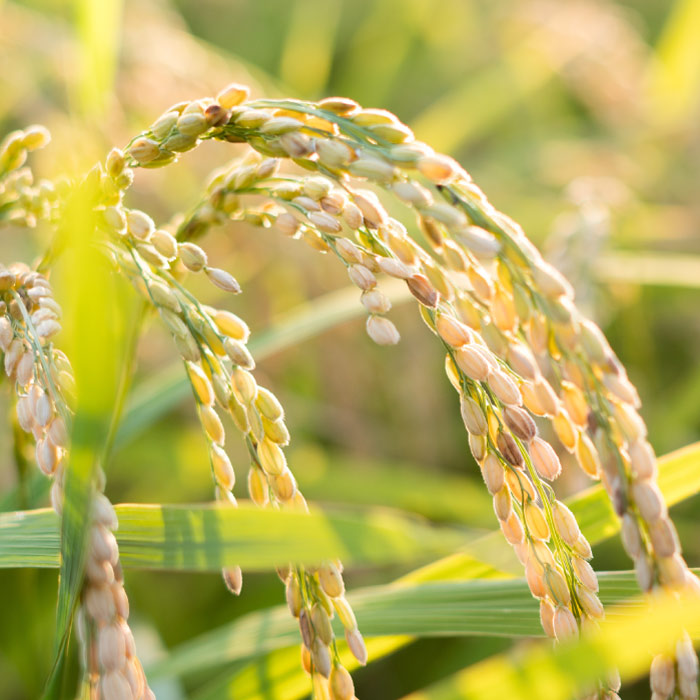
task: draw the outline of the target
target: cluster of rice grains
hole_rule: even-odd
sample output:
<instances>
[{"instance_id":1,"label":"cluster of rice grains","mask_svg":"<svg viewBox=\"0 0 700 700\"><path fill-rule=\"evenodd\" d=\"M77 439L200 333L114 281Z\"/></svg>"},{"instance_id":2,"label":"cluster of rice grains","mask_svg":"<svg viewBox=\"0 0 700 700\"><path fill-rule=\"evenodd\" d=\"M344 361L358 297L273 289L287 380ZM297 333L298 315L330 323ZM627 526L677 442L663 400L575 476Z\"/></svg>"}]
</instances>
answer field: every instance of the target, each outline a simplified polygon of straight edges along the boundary
<instances>
[{"instance_id":1,"label":"cluster of rice grains","mask_svg":"<svg viewBox=\"0 0 700 700\"><path fill-rule=\"evenodd\" d=\"M379 344L398 343L399 333L387 316L391 303L378 287L378 273L403 280L421 305L422 317L445 345L447 373L460 398L462 416L504 534L523 563L531 593L540 600L543 629L558 640L574 636L603 616L590 549L571 512L555 496L550 483L562 470L555 449L539 435L534 416L549 421L553 433L589 477L601 479L622 522L623 542L635 564L642 591L699 587L680 554L678 540L655 481L655 457L639 414L639 397L599 329L577 312L569 283L543 259L516 224L493 208L459 165L414 139L409 129L388 111L362 108L350 99L332 98L314 104L296 101L249 101L246 87L232 84L215 99L176 105L131 145L129 153L136 163L150 167L169 162L204 138L250 145L243 157L213 177L200 206L177 228L176 237L183 240L202 235L210 225L231 219L265 227L271 226L343 261L368 313L367 332ZM656 658L651 679L655 698L697 698L697 663L689 640L680 641L675 659ZM415 214L424 245L417 245L402 223L388 214L376 192L392 195ZM620 682L612 678L592 695L614 698ZM306 648L314 644L303 616L299 616ZM299 601L299 581L292 586L291 601ZM293 610L304 612L299 603L289 603ZM284 160L300 168L279 167Z\"/></svg>"},{"instance_id":2,"label":"cluster of rice grains","mask_svg":"<svg viewBox=\"0 0 700 700\"><path fill-rule=\"evenodd\" d=\"M46 221L54 221L59 197L56 186L52 181L42 180L35 184L32 170L28 167L24 167L29 152L42 148L49 143L50 137L46 129L38 124L22 130L11 132L0 144L0 225L4 222L33 228L39 220Z\"/></svg>"},{"instance_id":3,"label":"cluster of rice grains","mask_svg":"<svg viewBox=\"0 0 700 700\"><path fill-rule=\"evenodd\" d=\"M33 438L36 464L52 481L50 492L51 504L58 515L62 514L64 474L69 448L69 436L75 400L75 382L69 360L62 351L53 346L52 339L60 330L61 308L55 299L48 278L19 262L6 267L0 264L0 348L4 354L4 370L14 387L17 420L14 428L17 459L23 460ZM136 654L133 636L128 624L129 604L125 593L117 543L113 533L118 524L114 509L104 494L105 474L98 468L93 496L85 582L78 614L77 624L91 696L111 700L147 700L154 697ZM51 219L49 212L57 203L53 186L40 185L42 195L30 196L31 173L22 167L27 151L45 145L50 138L42 127L34 127L7 138L0 157L0 194L15 194L7 199L8 219L15 225L34 226L36 218ZM24 191L16 187L23 182Z\"/></svg>"},{"instance_id":4,"label":"cluster of rice grains","mask_svg":"<svg viewBox=\"0 0 700 700\"><path fill-rule=\"evenodd\" d=\"M258 385L252 373L255 363L246 346L249 335L248 324L231 312L204 306L181 284L185 273L203 273L221 290L234 294L241 291L237 282L227 271L209 266L206 252L191 240L194 231L158 229L146 213L124 207L121 197L133 179L129 158L143 149L143 139L137 139L127 155L116 149L109 154L101 175L102 191L101 225L107 235L105 246L116 267L127 276L168 327L184 362L206 439L217 501L232 508L238 504L232 492L237 477L225 449L225 430L219 413L228 413L246 444L250 458L248 489L251 499L261 507L286 508L307 511L306 502L287 463L283 448L290 442L282 407L272 392ZM334 561L312 568L297 565L278 571L286 586L289 609L299 619L304 666L312 676L316 696L347 700L354 696L354 687L348 671L341 665L330 620L336 611L345 629L347 645L360 664L367 661L365 646L352 610L344 597L341 562ZM195 116L201 120L212 111L194 103L172 125L192 124ZM243 585L240 567L228 567L223 572L225 584L236 595ZM259 168L260 176L272 175L273 167Z\"/></svg>"},{"instance_id":5,"label":"cluster of rice grains","mask_svg":"<svg viewBox=\"0 0 700 700\"><path fill-rule=\"evenodd\" d=\"M248 491L252 500L262 507L307 509L282 450L290 440L281 405L270 391L256 385L246 323L230 312L203 306L182 284L188 272L204 274L221 290L238 294L240 286L228 272L210 266L205 252L195 241L212 226L230 219L277 230L341 260L367 311L367 333L382 346L399 342L399 333L388 316L392 303L380 289L382 275L402 280L419 303L423 319L445 348L447 374L459 397L462 417L504 535L525 567L527 583L538 600L544 632L558 640L575 637L604 616L589 546L570 510L556 498L550 483L560 475L561 463L553 446L538 434L537 418L590 477L601 480L622 523L623 541L645 592L699 588L679 552L678 539L657 486L655 457L639 414L639 397L600 330L577 312L569 283L545 261L516 224L493 208L458 163L415 140L409 129L385 110L364 109L349 99L331 98L315 104L296 101L251 101L246 87L232 84L215 98L176 104L123 150L113 150L96 172L100 185L99 221L107 254L167 325L184 362L206 438L217 500L234 508L235 473L224 448L225 436L220 414L229 412L249 451ZM312 675L314 698L353 699L353 683L339 659L330 619L338 614L350 650L360 663L366 663L366 651L352 611L345 598L340 561L313 567L291 566L279 572L286 586L287 603L301 630L303 667ZM164 167L206 138L241 144L242 156L213 177L198 207L188 216L160 229L146 213L125 207L122 197L133 181L133 167ZM42 324L48 323L51 304L29 290L8 297L2 344L23 397L19 420L36 434L39 464L46 471L58 470L63 447L51 438L51 417L38 430L38 393L58 405L52 393L29 386L49 373L27 369L26 348L40 349ZM689 638L679 641L674 657L656 657L650 674L654 698L697 699L697 660ZM92 581L88 570L87 612L98 626L122 624L127 615L120 598L105 595L113 581ZM419 244L381 202L393 197L392 213L407 212L417 219ZM92 545L108 560L117 553L104 534L117 522L102 514L102 539ZM590 698L616 698L620 680L612 676L591 690ZM24 318L37 314L37 337L14 344ZM227 585L235 594L241 590L241 570L234 566L222 572ZM16 280L48 289L41 277L25 269ZM125 691L104 688L104 698L141 697ZM17 317L11 305L21 299L26 312ZM88 595L97 586L104 595ZM105 650L116 648L106 637ZM53 502L60 509L60 489ZM134 658L127 644L124 658Z\"/></svg>"}]
</instances>

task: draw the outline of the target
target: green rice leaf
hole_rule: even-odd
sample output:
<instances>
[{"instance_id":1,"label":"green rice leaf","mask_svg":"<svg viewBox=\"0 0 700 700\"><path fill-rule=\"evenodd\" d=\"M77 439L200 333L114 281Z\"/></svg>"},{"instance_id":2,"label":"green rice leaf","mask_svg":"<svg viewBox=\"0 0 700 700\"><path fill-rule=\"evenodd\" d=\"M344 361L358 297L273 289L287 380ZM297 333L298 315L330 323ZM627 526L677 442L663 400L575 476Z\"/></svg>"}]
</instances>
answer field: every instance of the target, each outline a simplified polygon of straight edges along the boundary
<instances>
[{"instance_id":1,"label":"green rice leaf","mask_svg":"<svg viewBox=\"0 0 700 700\"><path fill-rule=\"evenodd\" d=\"M66 250L57 267L58 275L57 294L65 313L63 341L66 352L72 363L77 391L77 411L72 428L71 450L64 474L64 498L61 522L59 589L57 603L56 646L55 662L46 689L46 697L55 697L61 681L61 672L70 634L72 619L82 584L88 535L93 476L103 451L116 392L124 333L124 286L111 275L103 257L93 244L95 222L91 204L94 194L88 181L74 191L63 215L61 232ZM53 385L50 390L58 408L67 419L67 410Z\"/></svg>"},{"instance_id":2,"label":"green rice leaf","mask_svg":"<svg viewBox=\"0 0 700 700\"><path fill-rule=\"evenodd\" d=\"M388 563L411 561L452 550L467 537L466 531L433 527L419 519L386 509L374 509L360 513L324 512L316 510L309 514L284 511L262 510L249 503L241 503L239 508L211 505L188 506L138 505L121 505L116 507L119 524L117 535L122 564L127 567L189 571L217 571L223 567L237 564L249 570L267 570L290 561L317 563L323 559L341 557L348 563L384 565ZM49 509L0 514L0 567L56 567L59 562L59 518Z\"/></svg>"},{"instance_id":3,"label":"green rice leaf","mask_svg":"<svg viewBox=\"0 0 700 700\"><path fill-rule=\"evenodd\" d=\"M700 624L700 599L696 596L687 596L678 601L673 592L645 600L635 599L633 609L626 603L610 612L599 631L580 640L552 646L550 642L533 645L518 655L500 654L472 666L430 687L406 696L405 700L485 700L493 698L563 700L581 695L595 687L596 681L614 669L618 670L623 681L634 680L647 673L652 655L671 651L686 629L693 636L697 634Z\"/></svg>"},{"instance_id":4,"label":"green rice leaf","mask_svg":"<svg viewBox=\"0 0 700 700\"><path fill-rule=\"evenodd\" d=\"M81 76L78 85L79 92L78 96L80 108L84 115L101 114L108 106L109 95L113 92L113 88L118 58L123 0L79 0L75 5L75 20L79 42Z\"/></svg>"},{"instance_id":5,"label":"green rice leaf","mask_svg":"<svg viewBox=\"0 0 700 700\"><path fill-rule=\"evenodd\" d=\"M403 586L389 585L371 587L353 592L348 597L364 635L370 637L440 637L479 636L532 637L544 636L539 621L539 607L531 595L524 578L495 581L454 581ZM176 648L168 657L149 668L149 677L184 675L255 657L283 647L298 644L298 625L283 605L275 608L249 614L228 625L207 633ZM633 599L640 593L632 571L599 573L600 597L606 606L628 601L624 609L628 612L642 608L640 602ZM336 636L342 637L342 627L334 619Z\"/></svg>"},{"instance_id":6,"label":"green rice leaf","mask_svg":"<svg viewBox=\"0 0 700 700\"><path fill-rule=\"evenodd\" d=\"M698 85L700 78L700 43L697 39L700 31L700 6L696 0L676 0L669 14L649 66L648 85L648 103L651 119L659 126L671 129L688 123L693 117L697 103Z\"/></svg>"}]
</instances>

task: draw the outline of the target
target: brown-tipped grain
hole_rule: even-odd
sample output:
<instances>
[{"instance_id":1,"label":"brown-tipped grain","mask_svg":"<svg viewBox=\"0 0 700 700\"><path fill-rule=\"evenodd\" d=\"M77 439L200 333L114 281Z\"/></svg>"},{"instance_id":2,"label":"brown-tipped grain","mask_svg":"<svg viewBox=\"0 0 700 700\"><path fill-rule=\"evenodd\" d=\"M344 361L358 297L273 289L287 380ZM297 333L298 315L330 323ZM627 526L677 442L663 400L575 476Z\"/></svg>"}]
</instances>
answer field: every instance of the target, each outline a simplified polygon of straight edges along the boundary
<instances>
[{"instance_id":1,"label":"brown-tipped grain","mask_svg":"<svg viewBox=\"0 0 700 700\"><path fill-rule=\"evenodd\" d=\"M519 447L511 434L506 432L501 431L498 435L497 440L497 446L504 459L510 464L516 467L522 467L524 463L523 455Z\"/></svg>"}]
</instances>

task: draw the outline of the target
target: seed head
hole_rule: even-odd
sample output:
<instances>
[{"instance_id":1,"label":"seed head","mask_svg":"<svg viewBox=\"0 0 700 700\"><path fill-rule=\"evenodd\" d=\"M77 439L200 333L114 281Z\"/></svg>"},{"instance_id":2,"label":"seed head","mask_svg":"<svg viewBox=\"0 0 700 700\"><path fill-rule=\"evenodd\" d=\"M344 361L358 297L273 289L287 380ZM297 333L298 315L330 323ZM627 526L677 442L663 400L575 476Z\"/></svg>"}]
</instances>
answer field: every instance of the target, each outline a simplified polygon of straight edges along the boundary
<instances>
[{"instance_id":1,"label":"seed head","mask_svg":"<svg viewBox=\"0 0 700 700\"><path fill-rule=\"evenodd\" d=\"M553 617L553 626L556 638L559 642L575 638L578 634L578 629L575 617L569 608L561 605L555 609Z\"/></svg>"},{"instance_id":2,"label":"seed head","mask_svg":"<svg viewBox=\"0 0 700 700\"><path fill-rule=\"evenodd\" d=\"M247 342L250 332L246 323L236 315L228 311L222 310L216 310L212 316L215 323L221 332L233 339L244 343Z\"/></svg>"},{"instance_id":3,"label":"seed head","mask_svg":"<svg viewBox=\"0 0 700 700\"><path fill-rule=\"evenodd\" d=\"M58 452L54 446L46 439L39 439L36 444L36 457L37 463L42 472L48 476L52 475L56 470L58 466L60 457Z\"/></svg>"},{"instance_id":4,"label":"seed head","mask_svg":"<svg viewBox=\"0 0 700 700\"><path fill-rule=\"evenodd\" d=\"M149 163L156 159L161 153L158 143L150 139L143 137L136 139L129 149L130 155L142 165Z\"/></svg>"},{"instance_id":5,"label":"seed head","mask_svg":"<svg viewBox=\"0 0 700 700\"><path fill-rule=\"evenodd\" d=\"M228 567L222 570L222 576L226 586L232 594L239 596L242 588L242 573L239 566L235 566L233 567Z\"/></svg>"},{"instance_id":6,"label":"seed head","mask_svg":"<svg viewBox=\"0 0 700 700\"><path fill-rule=\"evenodd\" d=\"M122 668L126 660L126 642L121 625L117 624L108 624L101 628L98 634L98 641L99 657L100 663L105 670L110 671L116 671Z\"/></svg>"},{"instance_id":7,"label":"seed head","mask_svg":"<svg viewBox=\"0 0 700 700\"><path fill-rule=\"evenodd\" d=\"M500 525L505 538L511 545L516 545L522 542L524 538L524 531L520 520L514 511L511 511L507 519L500 521Z\"/></svg>"},{"instance_id":8,"label":"seed head","mask_svg":"<svg viewBox=\"0 0 700 700\"><path fill-rule=\"evenodd\" d=\"M341 230L341 226L338 220L333 216L323 211L318 211L309 213L309 220L321 231L327 233L339 233Z\"/></svg>"},{"instance_id":9,"label":"seed head","mask_svg":"<svg viewBox=\"0 0 700 700\"><path fill-rule=\"evenodd\" d=\"M506 461L510 464L516 467L521 467L524 463L524 459L519 447L510 433L501 431L498 435L497 440L497 447Z\"/></svg>"},{"instance_id":10,"label":"seed head","mask_svg":"<svg viewBox=\"0 0 700 700\"><path fill-rule=\"evenodd\" d=\"M597 592L599 588L598 579L592 567L586 560L578 558L573 558L573 566L577 576L581 582L581 584L591 591L593 592Z\"/></svg>"},{"instance_id":11,"label":"seed head","mask_svg":"<svg viewBox=\"0 0 700 700\"><path fill-rule=\"evenodd\" d=\"M416 164L420 173L433 182L440 183L444 183L450 181L461 171L461 167L451 158L437 154L427 156L423 156L419 158Z\"/></svg>"},{"instance_id":12,"label":"seed head","mask_svg":"<svg viewBox=\"0 0 700 700\"><path fill-rule=\"evenodd\" d=\"M504 468L494 453L488 453L481 465L482 474L485 483L489 491L492 495L499 493L503 489L505 477L504 472Z\"/></svg>"},{"instance_id":13,"label":"seed head","mask_svg":"<svg viewBox=\"0 0 700 700\"><path fill-rule=\"evenodd\" d=\"M7 352L14 337L14 332L10 321L5 315L0 318L0 348L3 352Z\"/></svg>"},{"instance_id":14,"label":"seed head","mask_svg":"<svg viewBox=\"0 0 700 700\"><path fill-rule=\"evenodd\" d=\"M193 272L198 272L206 266L207 262L207 257L205 252L200 247L193 243L186 242L179 244L178 248L179 256L184 266L189 270Z\"/></svg>"},{"instance_id":15,"label":"seed head","mask_svg":"<svg viewBox=\"0 0 700 700\"><path fill-rule=\"evenodd\" d=\"M361 666L366 665L368 657L366 648L363 637L357 628L351 630L351 629L346 628L345 635L346 641L351 652Z\"/></svg>"},{"instance_id":16,"label":"seed head","mask_svg":"<svg viewBox=\"0 0 700 700\"><path fill-rule=\"evenodd\" d=\"M554 391L548 381L542 377L539 377L532 386L526 383L522 387L531 388L533 401L540 410L535 410L534 406L528 405L528 408L538 415L555 416L559 410L559 401Z\"/></svg>"},{"instance_id":17,"label":"seed head","mask_svg":"<svg viewBox=\"0 0 700 700\"><path fill-rule=\"evenodd\" d=\"M548 600L542 599L540 602L540 619L543 629L548 636L553 638L555 636L553 624L554 608Z\"/></svg>"},{"instance_id":18,"label":"seed head","mask_svg":"<svg viewBox=\"0 0 700 700\"><path fill-rule=\"evenodd\" d=\"M131 688L124 674L117 670L112 670L105 673L100 676L100 697L106 700L129 700L134 697Z\"/></svg>"},{"instance_id":19,"label":"seed head","mask_svg":"<svg viewBox=\"0 0 700 700\"><path fill-rule=\"evenodd\" d=\"M257 448L257 454L263 469L269 476L277 476L283 473L287 466L286 459L282 450L278 445L267 438L263 438Z\"/></svg>"},{"instance_id":20,"label":"seed head","mask_svg":"<svg viewBox=\"0 0 700 700\"><path fill-rule=\"evenodd\" d=\"M409 290L418 301L425 306L431 308L435 308L439 300L439 294L434 288L426 276L416 273L406 280Z\"/></svg>"},{"instance_id":21,"label":"seed head","mask_svg":"<svg viewBox=\"0 0 700 700\"><path fill-rule=\"evenodd\" d=\"M244 405L247 405L254 401L258 392L258 388L253 375L249 372L240 368L234 368L231 373L231 381L237 396ZM229 405L227 400L226 405Z\"/></svg>"},{"instance_id":22,"label":"seed head","mask_svg":"<svg viewBox=\"0 0 700 700\"><path fill-rule=\"evenodd\" d=\"M233 363L247 370L251 370L255 368L255 362L252 356L243 343L231 338L226 338L224 341L223 346L226 353Z\"/></svg>"},{"instance_id":23,"label":"seed head","mask_svg":"<svg viewBox=\"0 0 700 700\"><path fill-rule=\"evenodd\" d=\"M666 515L666 509L660 492L657 486L649 482L634 482L631 486L631 494L642 518L648 523L650 523Z\"/></svg>"},{"instance_id":24,"label":"seed head","mask_svg":"<svg viewBox=\"0 0 700 700\"><path fill-rule=\"evenodd\" d=\"M645 439L638 439L629 446L629 452L631 471L636 480L655 480L657 471L654 451L651 445Z\"/></svg>"},{"instance_id":25,"label":"seed head","mask_svg":"<svg viewBox=\"0 0 700 700\"><path fill-rule=\"evenodd\" d=\"M642 549L642 542L639 527L634 516L629 513L625 513L622 517L621 532L621 539L626 552L633 560L637 559L641 553Z\"/></svg>"},{"instance_id":26,"label":"seed head","mask_svg":"<svg viewBox=\"0 0 700 700\"><path fill-rule=\"evenodd\" d=\"M506 469L506 481L508 486L511 491L516 502L521 503L529 498L534 500L536 496L534 487L525 472L518 469Z\"/></svg>"},{"instance_id":27,"label":"seed head","mask_svg":"<svg viewBox=\"0 0 700 700\"><path fill-rule=\"evenodd\" d=\"M356 159L357 155L352 147L341 141L326 139L314 139L314 145L320 162L332 168L339 168Z\"/></svg>"},{"instance_id":28,"label":"seed head","mask_svg":"<svg viewBox=\"0 0 700 700\"><path fill-rule=\"evenodd\" d=\"M320 567L317 573L320 585L325 593L331 598L336 598L344 594L344 584L340 573L337 567L330 562Z\"/></svg>"},{"instance_id":29,"label":"seed head","mask_svg":"<svg viewBox=\"0 0 700 700\"><path fill-rule=\"evenodd\" d=\"M564 447L570 452L574 452L579 444L579 434L573 424L566 410L562 407L552 420L552 426L557 436ZM589 440L581 449L577 457L580 457L579 462L584 470L592 476L597 475L598 471L595 465L595 461L597 454L595 448ZM582 437L587 437L584 433ZM582 439L581 443L585 443Z\"/></svg>"},{"instance_id":30,"label":"seed head","mask_svg":"<svg viewBox=\"0 0 700 700\"><path fill-rule=\"evenodd\" d=\"M556 501L552 509L554 522L557 530L559 534L566 543L573 547L579 539L580 533L579 527L574 515L568 507L559 501Z\"/></svg>"},{"instance_id":31,"label":"seed head","mask_svg":"<svg viewBox=\"0 0 700 700\"><path fill-rule=\"evenodd\" d=\"M661 557L670 557L679 552L680 548L678 536L676 529L672 522L666 517L662 517L648 524L648 532L655 555Z\"/></svg>"},{"instance_id":32,"label":"seed head","mask_svg":"<svg viewBox=\"0 0 700 700\"><path fill-rule=\"evenodd\" d=\"M291 237L295 237L299 231L300 225L299 221L291 214L287 212L285 212L278 215L275 222L278 229L285 235Z\"/></svg>"},{"instance_id":33,"label":"seed head","mask_svg":"<svg viewBox=\"0 0 700 700\"><path fill-rule=\"evenodd\" d=\"M348 274L351 280L356 286L365 291L372 289L376 286L377 282L375 277L369 269L363 265L359 264L353 264L348 267Z\"/></svg>"},{"instance_id":34,"label":"seed head","mask_svg":"<svg viewBox=\"0 0 700 700\"><path fill-rule=\"evenodd\" d=\"M129 210L126 214L126 223L128 232L135 238L142 240L148 240L155 229L155 225L151 217L139 210Z\"/></svg>"},{"instance_id":35,"label":"seed head","mask_svg":"<svg viewBox=\"0 0 700 700\"><path fill-rule=\"evenodd\" d=\"M652 661L650 676L650 683L652 691L662 697L667 698L673 693L675 685L675 672L673 659L666 655L656 655Z\"/></svg>"},{"instance_id":36,"label":"seed head","mask_svg":"<svg viewBox=\"0 0 700 700\"><path fill-rule=\"evenodd\" d=\"M399 332L391 321L381 316L374 315L370 315L367 320L366 327L367 333L372 340L379 345L393 345L398 343L400 339Z\"/></svg>"},{"instance_id":37,"label":"seed head","mask_svg":"<svg viewBox=\"0 0 700 700\"><path fill-rule=\"evenodd\" d=\"M495 369L489 373L487 380L490 388L493 392L502 402L508 406L518 406L522 405L522 398L518 386L505 372L500 369Z\"/></svg>"},{"instance_id":38,"label":"seed head","mask_svg":"<svg viewBox=\"0 0 700 700\"><path fill-rule=\"evenodd\" d=\"M311 139L305 134L297 132L288 132L279 137L278 142L283 152L294 158L302 158L313 153L314 145Z\"/></svg>"},{"instance_id":39,"label":"seed head","mask_svg":"<svg viewBox=\"0 0 700 700\"><path fill-rule=\"evenodd\" d=\"M331 700L352 700L355 694L354 685L350 673L341 665L337 665L333 667L330 676L330 690Z\"/></svg>"},{"instance_id":40,"label":"seed head","mask_svg":"<svg viewBox=\"0 0 700 700\"><path fill-rule=\"evenodd\" d=\"M512 500L508 486L503 486L498 492L494 494L493 501L493 505L496 516L500 521L504 521L508 519L512 511Z\"/></svg>"},{"instance_id":41,"label":"seed head","mask_svg":"<svg viewBox=\"0 0 700 700\"><path fill-rule=\"evenodd\" d=\"M454 355L457 366L471 379L478 381L483 381L487 379L491 370L491 367L485 356L485 353L477 345L472 343L463 346L456 349Z\"/></svg>"},{"instance_id":42,"label":"seed head","mask_svg":"<svg viewBox=\"0 0 700 700\"><path fill-rule=\"evenodd\" d=\"M375 289L362 292L361 301L363 305L370 313L379 314L386 314L391 308L391 301L383 294Z\"/></svg>"},{"instance_id":43,"label":"seed head","mask_svg":"<svg viewBox=\"0 0 700 700\"><path fill-rule=\"evenodd\" d=\"M580 557L586 559L592 558L592 552L590 544L583 534L580 534L573 548L575 553Z\"/></svg>"},{"instance_id":44,"label":"seed head","mask_svg":"<svg viewBox=\"0 0 700 700\"><path fill-rule=\"evenodd\" d=\"M214 103L209 105L205 110L203 115L206 122L209 127L214 127L226 124L229 120L231 115L230 111L219 104Z\"/></svg>"},{"instance_id":45,"label":"seed head","mask_svg":"<svg viewBox=\"0 0 700 700\"><path fill-rule=\"evenodd\" d=\"M235 473L226 452L217 444L210 444L210 457L215 478L218 484L225 490L230 491L233 489L235 482Z\"/></svg>"},{"instance_id":46,"label":"seed head","mask_svg":"<svg viewBox=\"0 0 700 700\"><path fill-rule=\"evenodd\" d=\"M544 540L549 539L550 534L549 527L542 511L538 506L531 502L525 504L524 513L524 518L531 536L537 539Z\"/></svg>"},{"instance_id":47,"label":"seed head","mask_svg":"<svg viewBox=\"0 0 700 700\"><path fill-rule=\"evenodd\" d=\"M470 433L468 438L469 442L470 450L475 460L479 462L485 458L487 451L487 439L485 435L475 435Z\"/></svg>"},{"instance_id":48,"label":"seed head","mask_svg":"<svg viewBox=\"0 0 700 700\"><path fill-rule=\"evenodd\" d=\"M219 93L216 98L217 102L225 109L230 109L239 105L248 99L250 94L250 90L247 86L236 83L231 83Z\"/></svg>"},{"instance_id":49,"label":"seed head","mask_svg":"<svg viewBox=\"0 0 700 700\"><path fill-rule=\"evenodd\" d=\"M188 375L198 400L204 405L209 406L213 405L215 397L211 383L206 375L200 366L192 362L187 362L186 365Z\"/></svg>"},{"instance_id":50,"label":"seed head","mask_svg":"<svg viewBox=\"0 0 700 700\"><path fill-rule=\"evenodd\" d=\"M481 408L477 402L470 397L462 396L460 399L460 407L461 413L465 426L470 433L476 435L485 435L488 428L486 418Z\"/></svg>"},{"instance_id":51,"label":"seed head","mask_svg":"<svg viewBox=\"0 0 700 700\"><path fill-rule=\"evenodd\" d=\"M526 442L532 441L537 436L537 428L534 421L528 413L522 408L515 406L506 406L503 413L505 422L515 436Z\"/></svg>"},{"instance_id":52,"label":"seed head","mask_svg":"<svg viewBox=\"0 0 700 700\"><path fill-rule=\"evenodd\" d=\"M550 444L541 438L535 436L530 443L528 447L533 464L537 472L541 477L549 480L553 480L557 478L561 472L561 463L556 453Z\"/></svg>"},{"instance_id":53,"label":"seed head","mask_svg":"<svg viewBox=\"0 0 700 700\"><path fill-rule=\"evenodd\" d=\"M236 294L241 293L241 288L238 282L231 274L224 270L218 268L206 267L205 270L207 276L214 285L226 292Z\"/></svg>"}]
</instances>

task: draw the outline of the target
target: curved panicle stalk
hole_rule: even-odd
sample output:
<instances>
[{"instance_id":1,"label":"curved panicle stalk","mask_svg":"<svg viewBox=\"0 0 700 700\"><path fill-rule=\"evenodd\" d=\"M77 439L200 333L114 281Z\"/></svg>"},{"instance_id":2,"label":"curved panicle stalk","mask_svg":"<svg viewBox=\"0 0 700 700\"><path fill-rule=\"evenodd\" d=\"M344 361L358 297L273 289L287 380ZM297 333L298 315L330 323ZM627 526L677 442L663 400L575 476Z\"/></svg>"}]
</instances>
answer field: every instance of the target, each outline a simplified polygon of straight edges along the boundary
<instances>
[{"instance_id":1,"label":"curved panicle stalk","mask_svg":"<svg viewBox=\"0 0 700 700\"><path fill-rule=\"evenodd\" d=\"M180 238L201 235L209 225L226 217L278 228L342 259L370 314L367 331L376 342L397 343L399 334L385 315L390 306L377 289L377 272L401 278L421 304L424 318L446 346L448 375L460 396L462 415L506 537L518 550L533 594L541 599L543 626L557 638L576 632L577 627L602 615L589 549L570 513L555 498L547 481L558 477L561 467L554 449L538 435L534 416L546 419L562 445L591 477L601 479L622 522L625 546L635 562L641 588L698 586L679 553L678 541L654 482L655 462L638 409L638 396L599 329L577 312L570 285L542 257L515 223L494 209L459 164L414 140L410 130L385 110L363 109L351 100L332 98L313 104L290 100L247 102L247 88L233 84L215 99L175 107L132 144L129 152L136 163L152 167L171 160L203 138L247 143L265 158L249 157L213 180L208 197L178 229ZM417 245L400 222L388 215L376 192L390 194L414 212L424 245ZM695 664L685 660L679 667L679 692L690 698L695 679ZM278 174L276 159L289 159L314 175ZM669 684L657 682L659 661L651 680L657 695L670 697Z\"/></svg>"},{"instance_id":2,"label":"curved panicle stalk","mask_svg":"<svg viewBox=\"0 0 700 700\"><path fill-rule=\"evenodd\" d=\"M245 346L249 336L248 325L234 313L201 305L180 280L185 272L204 273L214 285L229 293L241 292L238 283L228 272L210 265L205 251L186 236L157 228L145 212L124 208L120 194L102 210L105 237L104 246L116 266L159 314L171 333L184 362L207 443L217 502L233 507L237 505L233 492L236 475L225 449L225 433L219 414L220 410L230 414L247 447L250 458L248 489L252 500L261 507L309 510L287 462L283 448L290 442L283 409L272 392L258 385L252 373L256 364ZM330 621L336 610L346 632L347 643L360 663L366 663L366 650L353 613L345 598L341 563L328 561L313 569L295 565L278 572L286 586L289 609L298 618L303 643L302 660L320 694L338 683L353 696L352 681L340 662ZM115 150L107 157L105 182L112 192L122 192L131 183L132 177L122 154ZM224 582L233 593L239 594L242 586L242 572L238 566L223 569Z\"/></svg>"},{"instance_id":3,"label":"curved panicle stalk","mask_svg":"<svg viewBox=\"0 0 700 700\"><path fill-rule=\"evenodd\" d=\"M392 304L380 290L382 275L403 280L419 305L421 316L444 349L446 374L458 394L461 415L504 537L516 550L532 595L540 601L542 627L552 639L563 640L582 633L604 615L589 546L570 510L557 499L551 484L563 469L554 447L538 433L544 423L590 477L601 480L622 523L622 536L643 590L699 588L681 555L677 536L655 482L656 463L639 410L639 397L600 330L576 310L571 286L539 253L515 222L494 209L460 164L415 140L409 128L386 110L366 109L343 97L312 103L290 100L250 100L247 87L233 84L215 97L174 105L123 150L115 149L90 176L99 180L97 243L165 323L183 360L207 444L217 501L234 508L235 472L227 455L220 412L230 413L249 453L248 491L259 507L307 509L282 449L290 442L282 407L272 393L256 383L246 323L233 313L202 305L184 284L187 273L203 273L221 290L238 294L241 286L227 271L212 266L197 241L214 225L230 220L276 229L340 260L360 292L369 337L380 345L396 344L401 337L388 315ZM39 466L59 475L51 496L60 513L60 459L66 450L69 415L62 393L68 372L66 360L45 342L57 328L58 311L45 278L25 267L8 270L7 300L0 332L7 373L17 378L19 422L36 437ZM105 697L145 697L149 692L130 642L113 529L117 524L106 498L95 496L96 521L84 598L87 670ZM340 662L330 620L337 612L350 650L364 664L367 653L353 613L344 596L341 562L327 561L312 569L293 564L280 571L290 611L298 619L302 642L302 664L312 677L314 697L349 700L355 695L352 680ZM244 156L213 176L200 205L174 224L159 229L148 214L125 207L122 196L132 183L134 167L164 167L205 139L246 145ZM676 657L657 657L652 664L651 683L655 699L697 697L697 659L688 638L678 641ZM612 676L591 689L591 697L616 698L620 680ZM239 567L223 571L226 586L237 595L243 584ZM27 211L41 207L41 217L51 219L55 198L37 196ZM2 167L22 161L12 140L0 160ZM117 695L122 678L132 695Z\"/></svg>"}]
</instances>

